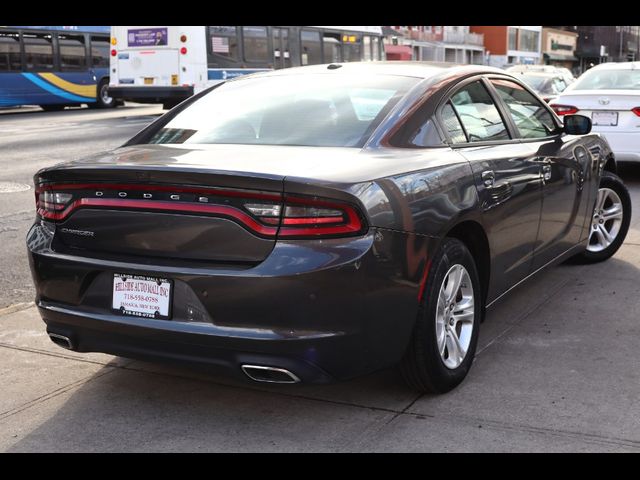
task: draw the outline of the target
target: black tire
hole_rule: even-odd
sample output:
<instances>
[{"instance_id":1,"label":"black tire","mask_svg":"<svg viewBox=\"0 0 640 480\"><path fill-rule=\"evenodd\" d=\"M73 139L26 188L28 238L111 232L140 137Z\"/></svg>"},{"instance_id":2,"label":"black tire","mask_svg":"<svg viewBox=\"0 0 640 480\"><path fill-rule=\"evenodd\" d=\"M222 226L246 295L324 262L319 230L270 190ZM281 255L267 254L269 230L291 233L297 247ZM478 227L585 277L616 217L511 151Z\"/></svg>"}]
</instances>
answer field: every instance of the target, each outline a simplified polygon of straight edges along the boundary
<instances>
[{"instance_id":1,"label":"black tire","mask_svg":"<svg viewBox=\"0 0 640 480\"><path fill-rule=\"evenodd\" d=\"M41 107L45 112L49 112L62 111L65 107L65 105L40 105L40 109Z\"/></svg>"},{"instance_id":2,"label":"black tire","mask_svg":"<svg viewBox=\"0 0 640 480\"><path fill-rule=\"evenodd\" d=\"M622 244L627 234L630 225L632 208L630 196L628 190L621 179L616 175L608 171L604 171L601 176L599 188L607 188L612 190L617 194L621 201L623 211L621 224L617 234L613 242L606 248L597 252L586 250L575 256L571 259L572 263L594 263L606 260L615 254ZM590 236L589 245L594 240ZM589 226L589 232L591 235L591 223Z\"/></svg>"},{"instance_id":3,"label":"black tire","mask_svg":"<svg viewBox=\"0 0 640 480\"><path fill-rule=\"evenodd\" d=\"M119 103L112 97L108 96L107 92L109 83L108 79L104 79L97 85L96 98L96 102L87 105L91 108L99 108L103 109L110 108L115 108Z\"/></svg>"},{"instance_id":4,"label":"black tire","mask_svg":"<svg viewBox=\"0 0 640 480\"><path fill-rule=\"evenodd\" d=\"M464 243L454 238L445 238L439 250L433 258L425 288L425 292L411 340L400 365L402 376L410 387L421 392L436 393L445 393L456 387L466 376L474 359L483 307L482 291L475 261ZM457 368L451 369L446 366L438 348L436 329L436 312L440 289L450 268L456 264L461 265L467 270L473 290L474 304L474 315L470 342L463 360Z\"/></svg>"}]
</instances>

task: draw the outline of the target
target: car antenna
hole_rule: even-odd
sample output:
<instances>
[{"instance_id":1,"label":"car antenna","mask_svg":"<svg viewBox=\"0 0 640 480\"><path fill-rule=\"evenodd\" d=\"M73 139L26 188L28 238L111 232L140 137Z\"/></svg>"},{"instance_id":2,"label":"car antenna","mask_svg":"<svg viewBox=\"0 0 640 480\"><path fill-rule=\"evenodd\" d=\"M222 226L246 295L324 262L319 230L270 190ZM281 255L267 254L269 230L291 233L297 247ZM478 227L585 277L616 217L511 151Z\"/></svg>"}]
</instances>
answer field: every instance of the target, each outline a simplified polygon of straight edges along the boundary
<instances>
[{"instance_id":1,"label":"car antenna","mask_svg":"<svg viewBox=\"0 0 640 480\"><path fill-rule=\"evenodd\" d=\"M338 64L329 64L327 68L327 69L332 70L337 69L342 67L342 65Z\"/></svg>"}]
</instances>

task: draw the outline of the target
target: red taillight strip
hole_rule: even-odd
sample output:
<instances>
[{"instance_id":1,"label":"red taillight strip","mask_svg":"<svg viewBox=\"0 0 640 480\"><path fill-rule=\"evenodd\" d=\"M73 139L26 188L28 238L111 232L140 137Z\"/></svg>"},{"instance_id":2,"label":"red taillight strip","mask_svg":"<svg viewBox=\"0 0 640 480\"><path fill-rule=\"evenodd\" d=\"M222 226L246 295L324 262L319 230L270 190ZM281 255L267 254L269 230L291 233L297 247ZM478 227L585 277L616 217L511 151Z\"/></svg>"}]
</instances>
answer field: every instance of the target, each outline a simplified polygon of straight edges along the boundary
<instances>
[{"instance_id":1,"label":"red taillight strip","mask_svg":"<svg viewBox=\"0 0 640 480\"><path fill-rule=\"evenodd\" d=\"M162 201L116 199L92 198L83 198L77 200L72 203L62 212L51 212L41 209L37 211L42 217L52 220L63 220L76 210L85 207L110 207L143 210L160 210L211 214L227 216L236 220L247 227L251 230L263 235L274 236L277 232L278 228L261 225L249 215L236 208L227 206L207 204L166 202Z\"/></svg>"},{"instance_id":2,"label":"red taillight strip","mask_svg":"<svg viewBox=\"0 0 640 480\"><path fill-rule=\"evenodd\" d=\"M635 107L631 109L631 110L635 115L640 117L640 107Z\"/></svg>"},{"instance_id":3,"label":"red taillight strip","mask_svg":"<svg viewBox=\"0 0 640 480\"><path fill-rule=\"evenodd\" d=\"M343 211L347 217L347 222L341 225L329 226L320 225L320 226L304 228L305 227L281 227L278 233L278 237L287 236L312 236L330 235L351 234L359 232L363 229L362 223L356 211L352 206L341 203L329 201L286 196L285 199L285 206L288 204L297 204L326 207ZM287 225L287 218L283 218L283 224ZM323 217L326 218L340 218L338 217ZM344 221L343 218L338 221Z\"/></svg>"},{"instance_id":4,"label":"red taillight strip","mask_svg":"<svg viewBox=\"0 0 640 480\"><path fill-rule=\"evenodd\" d=\"M117 184L97 183L79 183L77 184L61 184L41 185L36 190L37 194L44 190L57 191L99 189L97 190L144 191L150 192L155 191L182 193L190 193L219 196L250 198L279 201L281 200L281 194L238 190L230 190L214 188L198 187L185 187L166 185Z\"/></svg>"},{"instance_id":5,"label":"red taillight strip","mask_svg":"<svg viewBox=\"0 0 640 480\"><path fill-rule=\"evenodd\" d=\"M335 216L331 217L306 217L284 218L282 223L285 225L310 225L319 224L336 223L340 223L344 221L344 218L341 216Z\"/></svg>"}]
</instances>

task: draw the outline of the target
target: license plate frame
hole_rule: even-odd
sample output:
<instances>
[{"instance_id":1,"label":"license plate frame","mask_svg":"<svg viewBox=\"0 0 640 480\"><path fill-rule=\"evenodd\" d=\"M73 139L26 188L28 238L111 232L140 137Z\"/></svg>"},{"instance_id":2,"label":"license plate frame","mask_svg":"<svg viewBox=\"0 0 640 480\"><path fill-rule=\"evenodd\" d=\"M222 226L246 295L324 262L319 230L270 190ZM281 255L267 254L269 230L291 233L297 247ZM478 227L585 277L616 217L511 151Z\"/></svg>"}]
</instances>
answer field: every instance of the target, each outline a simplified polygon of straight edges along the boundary
<instances>
[{"instance_id":1,"label":"license plate frame","mask_svg":"<svg viewBox=\"0 0 640 480\"><path fill-rule=\"evenodd\" d=\"M592 114L592 124L595 126L618 126L618 118L619 116L617 111L593 111Z\"/></svg>"},{"instance_id":2,"label":"license plate frame","mask_svg":"<svg viewBox=\"0 0 640 480\"><path fill-rule=\"evenodd\" d=\"M172 320L172 311L174 288L173 280L165 278L142 275L136 275L117 272L113 274L112 280L111 301L112 311L124 316L149 319ZM136 282L136 286L132 284L131 290L121 289L116 290L116 286L128 281ZM158 309L152 314L154 303L158 304ZM153 302L150 298L158 298L158 302ZM168 290L165 296L163 289ZM128 299L126 295L134 296Z\"/></svg>"}]
</instances>

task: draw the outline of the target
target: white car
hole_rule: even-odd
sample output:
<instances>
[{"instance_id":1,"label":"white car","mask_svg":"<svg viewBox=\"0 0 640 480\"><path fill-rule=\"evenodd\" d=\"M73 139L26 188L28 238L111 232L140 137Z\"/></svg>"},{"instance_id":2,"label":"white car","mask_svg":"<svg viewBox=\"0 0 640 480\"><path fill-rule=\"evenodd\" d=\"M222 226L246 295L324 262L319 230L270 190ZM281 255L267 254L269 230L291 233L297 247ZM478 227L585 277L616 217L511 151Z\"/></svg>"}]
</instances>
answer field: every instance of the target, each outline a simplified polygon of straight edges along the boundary
<instances>
[{"instance_id":1,"label":"white car","mask_svg":"<svg viewBox=\"0 0 640 480\"><path fill-rule=\"evenodd\" d=\"M512 74L521 73L537 73L556 74L562 77L567 85L573 83L576 79L568 68L564 67L558 67L550 65L536 65L522 64L520 65L516 65L506 68L506 71Z\"/></svg>"},{"instance_id":2,"label":"white car","mask_svg":"<svg viewBox=\"0 0 640 480\"><path fill-rule=\"evenodd\" d=\"M607 63L596 66L587 71L550 104L559 116L579 113L592 119L593 126L592 131L603 134L611 146L617 161L640 161L640 62L625 62L623 63Z\"/></svg>"}]
</instances>

